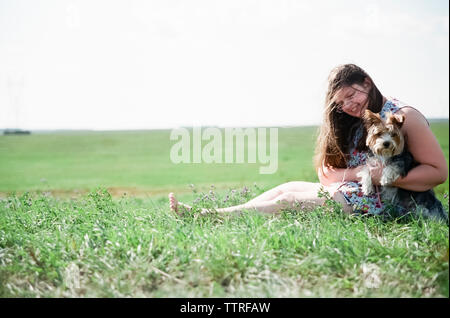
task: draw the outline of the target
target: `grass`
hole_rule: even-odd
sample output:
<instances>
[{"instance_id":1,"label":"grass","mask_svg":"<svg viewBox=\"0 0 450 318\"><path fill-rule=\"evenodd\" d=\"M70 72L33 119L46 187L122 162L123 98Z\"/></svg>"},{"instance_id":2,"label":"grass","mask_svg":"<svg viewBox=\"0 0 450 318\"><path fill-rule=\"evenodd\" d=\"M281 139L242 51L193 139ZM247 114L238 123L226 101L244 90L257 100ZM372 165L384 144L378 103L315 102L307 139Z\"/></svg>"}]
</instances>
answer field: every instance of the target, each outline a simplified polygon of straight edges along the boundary
<instances>
[{"instance_id":1,"label":"grass","mask_svg":"<svg viewBox=\"0 0 450 318\"><path fill-rule=\"evenodd\" d=\"M396 221L387 222L377 218L347 217L330 201L330 206L305 213L286 211L280 216L264 216L250 211L236 216L210 215L203 217L193 215L177 218L165 208L166 202L135 198L113 199L107 191L100 189L77 199L59 199L43 195L33 198L28 194L10 197L0 203L0 297L448 297L448 225L427 220L413 219L408 222ZM225 195L234 196L235 202L243 202L262 190L254 187L251 191L229 191L221 195L213 191L209 195L209 203L223 203ZM206 193L197 193L197 207L206 205Z\"/></svg>"},{"instance_id":2,"label":"grass","mask_svg":"<svg viewBox=\"0 0 450 318\"><path fill-rule=\"evenodd\" d=\"M155 195L170 190L189 192L188 184L207 187L212 184L225 189L230 186L254 184L274 185L291 180L311 180L316 178L311 159L317 127L304 127L302 128L279 128L279 167L277 173L270 175L259 175L260 164L173 164L169 159L170 150L175 141L170 141L170 131L84 132L78 132L51 134L35 134L28 136L0 136L0 192L42 190L73 193L75 189L84 193L101 186L119 194L121 188L124 192Z\"/></svg>"},{"instance_id":3,"label":"grass","mask_svg":"<svg viewBox=\"0 0 450 318\"><path fill-rule=\"evenodd\" d=\"M0 188L4 195L0 202L0 297L449 297L448 256L448 225L418 218L395 220L384 220L378 217L350 217L342 213L338 205L328 199L327 206L307 212L286 210L279 216L266 216L250 211L235 216L190 214L180 218L169 212L166 189L181 190L181 199L193 204L195 208L212 206L219 207L242 203L279 183L292 180L316 181L311 163L313 128L280 129L279 170L275 175L263 176L258 174L258 165L174 165L168 162L168 134L164 132L144 132L65 134L0 137ZM433 129L448 160L448 124L433 124ZM448 181L435 189L448 212ZM111 194L112 187L143 189L140 195ZM75 196L57 196L55 190L80 192Z\"/></svg>"}]
</instances>

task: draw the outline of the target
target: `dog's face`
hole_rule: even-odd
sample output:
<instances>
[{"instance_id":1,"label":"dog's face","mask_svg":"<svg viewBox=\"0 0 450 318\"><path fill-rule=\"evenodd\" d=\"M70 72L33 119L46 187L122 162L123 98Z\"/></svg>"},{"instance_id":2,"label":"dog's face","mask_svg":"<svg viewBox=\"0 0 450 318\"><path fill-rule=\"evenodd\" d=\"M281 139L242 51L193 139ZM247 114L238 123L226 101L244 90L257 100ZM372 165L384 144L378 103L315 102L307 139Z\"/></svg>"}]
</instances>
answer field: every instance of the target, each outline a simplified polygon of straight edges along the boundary
<instances>
[{"instance_id":1,"label":"dog's face","mask_svg":"<svg viewBox=\"0 0 450 318\"><path fill-rule=\"evenodd\" d=\"M401 131L401 127L404 121L404 116L390 113L386 114L386 122L383 122L379 115L374 113L369 110L366 110L363 117L364 123L367 130L367 135L366 144L375 155L386 157L391 157L399 154L403 151L404 145L404 138Z\"/></svg>"}]
</instances>

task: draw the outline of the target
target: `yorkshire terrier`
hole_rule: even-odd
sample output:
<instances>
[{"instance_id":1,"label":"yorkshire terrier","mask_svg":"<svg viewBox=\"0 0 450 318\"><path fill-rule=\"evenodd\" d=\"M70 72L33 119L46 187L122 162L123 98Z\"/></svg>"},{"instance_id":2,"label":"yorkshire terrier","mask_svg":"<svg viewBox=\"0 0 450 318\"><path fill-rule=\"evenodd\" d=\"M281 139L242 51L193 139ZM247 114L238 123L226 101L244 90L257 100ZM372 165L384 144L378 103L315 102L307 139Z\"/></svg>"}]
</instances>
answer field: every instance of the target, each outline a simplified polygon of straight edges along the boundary
<instances>
[{"instance_id":1,"label":"yorkshire terrier","mask_svg":"<svg viewBox=\"0 0 450 318\"><path fill-rule=\"evenodd\" d=\"M380 180L381 190L376 189L378 195L378 199L388 206L394 207L397 213L404 215L410 213L422 213L423 216L446 221L448 225L448 216L444 210L442 204L436 197L432 189L422 192L411 191L391 186L392 183L400 177L405 177L409 171L418 165L411 154L407 149L404 137L401 130L404 120L404 115L388 113L386 115L386 121L382 120L379 114L366 110L363 117L363 122L367 133L366 144L370 150L367 162L367 166L356 175L361 178L362 190L366 196L375 192L375 188L372 183L369 167L378 161L383 165L383 172Z\"/></svg>"}]
</instances>

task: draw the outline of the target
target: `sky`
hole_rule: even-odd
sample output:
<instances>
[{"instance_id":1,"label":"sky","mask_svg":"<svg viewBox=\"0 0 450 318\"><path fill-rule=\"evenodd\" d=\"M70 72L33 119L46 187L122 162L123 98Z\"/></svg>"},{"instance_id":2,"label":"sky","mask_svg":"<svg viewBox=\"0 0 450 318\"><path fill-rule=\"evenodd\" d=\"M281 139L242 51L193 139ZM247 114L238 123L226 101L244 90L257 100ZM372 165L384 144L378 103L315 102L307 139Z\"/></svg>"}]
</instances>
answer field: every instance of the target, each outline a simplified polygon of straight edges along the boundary
<instances>
[{"instance_id":1,"label":"sky","mask_svg":"<svg viewBox=\"0 0 450 318\"><path fill-rule=\"evenodd\" d=\"M250 126L261 127L317 125L321 123L327 76L332 68L342 63L356 63L370 75L383 95L395 97L417 108L428 118L449 118L449 8L447 0L324 0L320 1L268 0L130 0L125 1L99 0L0 0L0 128L45 129L91 129L95 130L154 129L201 126L238 127Z\"/></svg>"}]
</instances>

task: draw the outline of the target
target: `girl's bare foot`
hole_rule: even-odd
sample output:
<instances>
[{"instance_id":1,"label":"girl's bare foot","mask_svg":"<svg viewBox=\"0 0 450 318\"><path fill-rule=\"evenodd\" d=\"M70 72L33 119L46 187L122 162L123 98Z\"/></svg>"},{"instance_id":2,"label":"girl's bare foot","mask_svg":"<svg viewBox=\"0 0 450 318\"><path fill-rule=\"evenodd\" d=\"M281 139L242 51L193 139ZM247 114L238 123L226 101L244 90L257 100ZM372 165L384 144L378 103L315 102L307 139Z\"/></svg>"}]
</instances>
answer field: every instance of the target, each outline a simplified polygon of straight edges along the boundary
<instances>
[{"instance_id":1,"label":"girl's bare foot","mask_svg":"<svg viewBox=\"0 0 450 318\"><path fill-rule=\"evenodd\" d=\"M187 211L189 211L193 208L192 207L179 201L175 198L174 193L169 193L168 198L169 196L169 201L170 209L178 215L181 216ZM211 212L204 208L203 208L200 213L201 214L206 214Z\"/></svg>"},{"instance_id":2,"label":"girl's bare foot","mask_svg":"<svg viewBox=\"0 0 450 318\"><path fill-rule=\"evenodd\" d=\"M169 201L170 209L178 215L181 216L184 212L189 211L191 210L191 206L185 204L180 202L175 198L174 193L169 193L168 198L169 196ZM183 212L179 210L184 210Z\"/></svg>"}]
</instances>

